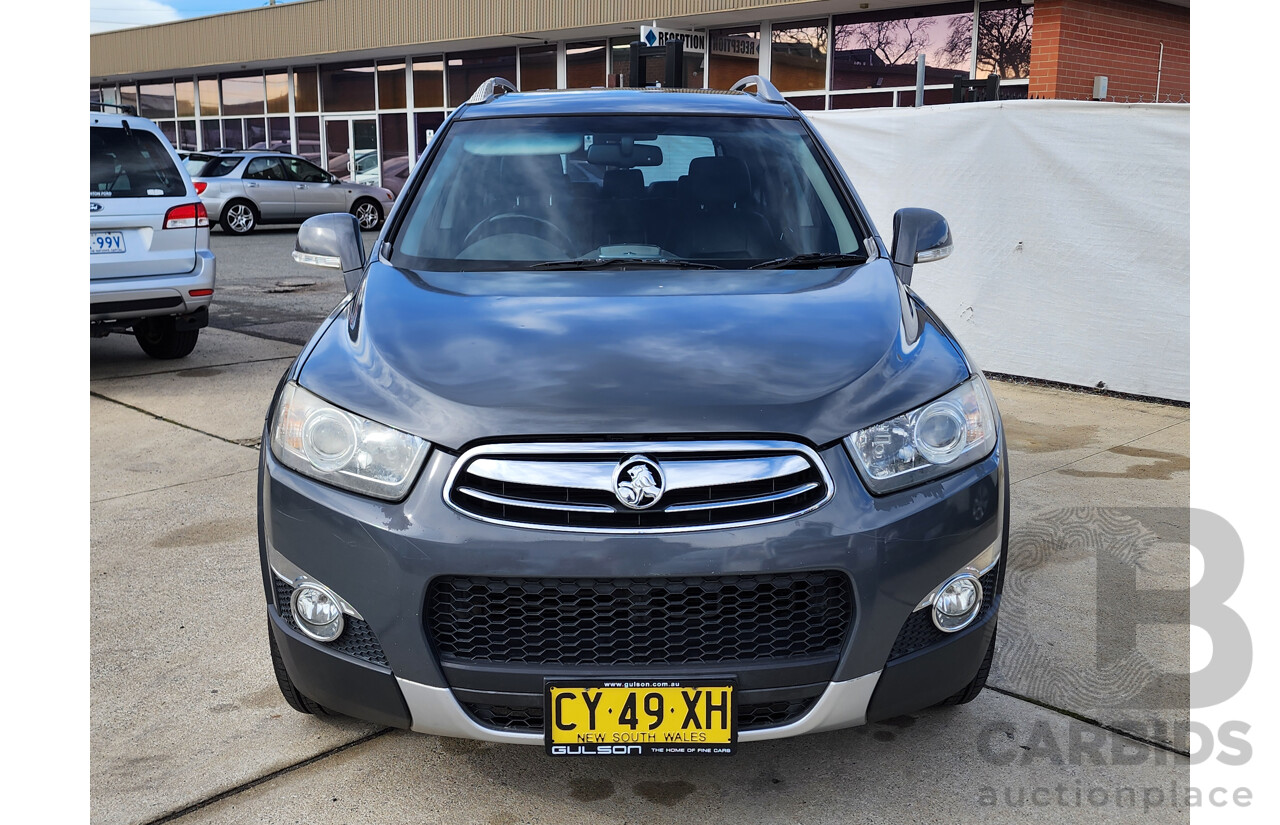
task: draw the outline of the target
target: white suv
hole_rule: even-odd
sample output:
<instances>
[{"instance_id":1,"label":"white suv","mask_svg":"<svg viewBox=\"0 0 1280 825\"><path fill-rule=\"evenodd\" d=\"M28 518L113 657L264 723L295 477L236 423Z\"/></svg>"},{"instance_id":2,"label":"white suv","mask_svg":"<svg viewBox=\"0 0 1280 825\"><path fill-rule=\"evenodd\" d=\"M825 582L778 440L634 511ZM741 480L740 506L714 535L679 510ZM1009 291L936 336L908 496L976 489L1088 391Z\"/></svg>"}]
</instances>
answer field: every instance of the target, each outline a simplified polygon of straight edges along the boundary
<instances>
[{"instance_id":1,"label":"white suv","mask_svg":"<svg viewBox=\"0 0 1280 825\"><path fill-rule=\"evenodd\" d=\"M147 355L162 359L183 358L194 349L200 329L208 325L208 311L215 284L215 258L209 247L209 219L187 172L167 139L152 121L132 115L90 111L90 334L100 338L112 332L132 332Z\"/></svg>"}]
</instances>

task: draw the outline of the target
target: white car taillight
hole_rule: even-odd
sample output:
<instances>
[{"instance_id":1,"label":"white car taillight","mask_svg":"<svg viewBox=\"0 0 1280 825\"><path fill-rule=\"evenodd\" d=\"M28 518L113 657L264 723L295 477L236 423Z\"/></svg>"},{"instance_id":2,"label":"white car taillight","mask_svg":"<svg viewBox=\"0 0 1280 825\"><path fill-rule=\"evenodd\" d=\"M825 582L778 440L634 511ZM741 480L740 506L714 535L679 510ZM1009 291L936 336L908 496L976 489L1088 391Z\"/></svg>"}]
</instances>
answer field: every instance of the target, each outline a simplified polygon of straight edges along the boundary
<instances>
[{"instance_id":1,"label":"white car taillight","mask_svg":"<svg viewBox=\"0 0 1280 825\"><path fill-rule=\"evenodd\" d=\"M165 216L162 228L167 229L205 227L209 226L207 211L203 203L195 203L176 206L168 210Z\"/></svg>"}]
</instances>

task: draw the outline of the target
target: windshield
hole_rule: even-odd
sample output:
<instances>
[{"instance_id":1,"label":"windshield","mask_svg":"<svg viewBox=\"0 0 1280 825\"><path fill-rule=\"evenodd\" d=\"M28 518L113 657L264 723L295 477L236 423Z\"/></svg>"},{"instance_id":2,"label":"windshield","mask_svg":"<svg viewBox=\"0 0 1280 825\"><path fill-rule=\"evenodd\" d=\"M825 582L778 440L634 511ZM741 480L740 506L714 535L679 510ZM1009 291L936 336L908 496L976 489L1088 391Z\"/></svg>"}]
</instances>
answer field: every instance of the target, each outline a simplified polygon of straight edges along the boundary
<instances>
[{"instance_id":1,"label":"windshield","mask_svg":"<svg viewBox=\"0 0 1280 825\"><path fill-rule=\"evenodd\" d=\"M865 256L861 232L802 123L793 120L739 117L609 115L460 120L449 127L393 241L392 264L408 268L439 271L585 268L630 261L739 269L800 255Z\"/></svg>"}]
</instances>

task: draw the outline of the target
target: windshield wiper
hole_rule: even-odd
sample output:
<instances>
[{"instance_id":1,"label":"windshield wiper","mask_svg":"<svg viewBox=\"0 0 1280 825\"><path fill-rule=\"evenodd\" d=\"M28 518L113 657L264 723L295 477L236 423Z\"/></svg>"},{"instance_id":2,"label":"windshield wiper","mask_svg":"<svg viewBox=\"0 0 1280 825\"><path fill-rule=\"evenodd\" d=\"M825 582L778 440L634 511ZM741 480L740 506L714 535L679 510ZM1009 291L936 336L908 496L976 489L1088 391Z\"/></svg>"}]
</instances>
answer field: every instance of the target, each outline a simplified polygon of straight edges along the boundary
<instances>
[{"instance_id":1,"label":"windshield wiper","mask_svg":"<svg viewBox=\"0 0 1280 825\"><path fill-rule=\"evenodd\" d=\"M549 261L533 265L530 269L539 270L576 270L605 269L623 266L638 265L644 267L664 267L684 269L703 269L714 270L723 268L715 265L680 259L615 257L589 258Z\"/></svg>"},{"instance_id":2,"label":"windshield wiper","mask_svg":"<svg viewBox=\"0 0 1280 825\"><path fill-rule=\"evenodd\" d=\"M750 269L772 269L817 267L835 265L851 265L864 263L869 259L865 254L857 253L803 253L797 255L775 259L751 266Z\"/></svg>"}]
</instances>

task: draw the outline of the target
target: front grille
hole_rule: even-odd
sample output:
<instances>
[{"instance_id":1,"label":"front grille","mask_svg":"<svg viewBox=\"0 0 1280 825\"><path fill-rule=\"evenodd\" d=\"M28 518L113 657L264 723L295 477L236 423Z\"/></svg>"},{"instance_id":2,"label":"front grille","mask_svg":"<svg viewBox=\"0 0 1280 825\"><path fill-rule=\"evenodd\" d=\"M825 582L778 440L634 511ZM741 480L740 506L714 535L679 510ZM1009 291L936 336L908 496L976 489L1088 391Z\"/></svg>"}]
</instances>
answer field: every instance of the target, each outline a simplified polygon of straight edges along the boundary
<instances>
[{"instance_id":1,"label":"front grille","mask_svg":"<svg viewBox=\"0 0 1280 825\"><path fill-rule=\"evenodd\" d=\"M816 508L831 496L831 486L819 458L808 448L789 442L649 442L643 443L490 445L470 451L460 459L448 487L447 501L461 512L490 521L546 529L597 531L693 530L765 522L792 517ZM661 494L646 506L635 508L625 506L616 485L627 480L627 468L636 458L649 465Z\"/></svg>"},{"instance_id":2,"label":"front grille","mask_svg":"<svg viewBox=\"0 0 1280 825\"><path fill-rule=\"evenodd\" d=\"M426 598L425 627L442 659L505 663L564 665L648 665L722 663L839 655L854 615L849 577L836 571L813 572L740 576L634 579L614 579L441 577L432 581Z\"/></svg>"},{"instance_id":3,"label":"front grille","mask_svg":"<svg viewBox=\"0 0 1280 825\"><path fill-rule=\"evenodd\" d=\"M542 733L544 729L544 716L542 707L515 707L467 702L462 705L475 720L485 727L509 732ZM780 701L738 705L738 730L743 731L776 727L791 723L803 716L816 702L817 696L793 701Z\"/></svg>"},{"instance_id":4,"label":"front grille","mask_svg":"<svg viewBox=\"0 0 1280 825\"><path fill-rule=\"evenodd\" d=\"M326 647L382 667L390 667L375 634L364 620L348 615L344 615L344 631L336 640L326 643ZM274 575L277 608L281 616L290 627L301 632L292 613L291 600L294 587Z\"/></svg>"},{"instance_id":5,"label":"front grille","mask_svg":"<svg viewBox=\"0 0 1280 825\"><path fill-rule=\"evenodd\" d=\"M944 633L935 626L932 620L932 608L925 608L912 613L902 627L889 656L891 661L952 637L953 634ZM987 614L993 602L996 588L998 568L994 568L979 578L983 591L983 599L978 621Z\"/></svg>"}]
</instances>

